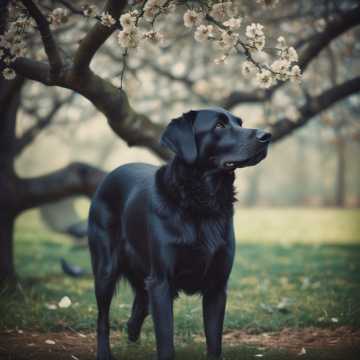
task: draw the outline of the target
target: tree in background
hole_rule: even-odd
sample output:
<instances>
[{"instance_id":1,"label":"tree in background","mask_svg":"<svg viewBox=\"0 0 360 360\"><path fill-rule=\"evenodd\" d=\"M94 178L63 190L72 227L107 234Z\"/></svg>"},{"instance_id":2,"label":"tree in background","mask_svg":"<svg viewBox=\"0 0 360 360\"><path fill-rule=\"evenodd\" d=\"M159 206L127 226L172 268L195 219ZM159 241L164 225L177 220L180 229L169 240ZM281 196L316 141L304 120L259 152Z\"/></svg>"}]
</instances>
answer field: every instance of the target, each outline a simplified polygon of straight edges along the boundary
<instances>
[{"instance_id":1,"label":"tree in background","mask_svg":"<svg viewBox=\"0 0 360 360\"><path fill-rule=\"evenodd\" d=\"M90 101L105 117L111 129L129 145L146 147L163 159L168 159L169 153L159 145L158 140L169 114L191 106L214 104L233 110L245 103L266 103L270 109L266 125L270 127L274 141L280 140L341 100L360 91L360 77L355 75L358 69L356 42L356 26L360 24L360 8L357 1L287 1L285 6L276 5L282 1L176 1L154 0L129 2L110 0L106 2L103 10L98 10L94 3L83 6L77 1L21 1L1 1L0 41L1 71L6 80L1 79L0 107L2 111L1 127L0 192L0 279L14 277L12 246L13 226L16 216L26 209L76 194L91 195L103 175L102 171L85 164L72 164L54 173L31 179L22 179L15 173L13 163L17 148L27 141L24 133L20 139L15 138L16 115L21 101L21 90L25 79L70 90ZM330 63L327 76L317 74L310 64L316 60L328 64L324 50L331 47L347 65L333 84L328 76L332 71ZM303 72L302 86L292 84L301 80ZM128 94L135 105L131 107ZM141 82L146 82L148 86L142 87Z\"/></svg>"}]
</instances>

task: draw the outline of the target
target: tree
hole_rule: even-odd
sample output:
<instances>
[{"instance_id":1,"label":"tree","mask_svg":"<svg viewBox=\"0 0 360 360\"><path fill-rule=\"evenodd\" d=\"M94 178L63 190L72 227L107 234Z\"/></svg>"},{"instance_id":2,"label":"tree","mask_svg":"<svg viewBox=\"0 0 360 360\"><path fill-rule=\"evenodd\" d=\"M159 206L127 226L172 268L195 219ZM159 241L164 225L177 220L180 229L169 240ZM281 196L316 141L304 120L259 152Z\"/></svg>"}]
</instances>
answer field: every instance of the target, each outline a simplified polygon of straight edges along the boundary
<instances>
[{"instance_id":1,"label":"tree","mask_svg":"<svg viewBox=\"0 0 360 360\"><path fill-rule=\"evenodd\" d=\"M169 153L159 145L158 139L166 123L154 120L147 114L136 111L129 101L128 91L136 103L157 96L161 89L151 90L152 94L131 91L131 83L144 68L165 82L167 94L161 101L172 105L178 101L189 101L189 105L201 105L216 104L232 110L245 103L270 103L279 93L292 98L291 113L273 111L272 120L266 123L272 130L274 142L284 138L339 101L360 91L360 77L342 74L340 83L332 84L325 79L314 91L311 87L315 77L311 64L316 59L326 60L323 50L333 44L338 52L355 60L348 67L348 74L356 74L355 28L360 24L360 8L357 1L327 2L288 1L286 5L270 11L260 3L273 5L278 1L236 1L232 4L201 1L179 1L177 5L185 15L178 18L172 10L174 2L161 0L133 1L130 6L126 1L107 0L103 12L98 12L90 5L81 11L77 1L57 0L63 10L55 9L52 1L20 0L2 2L0 27L1 41L1 70L5 77L11 78L16 74L16 79L9 81L1 80L1 97L3 116L1 121L0 202L1 220L0 245L1 249L0 278L6 278L15 275L12 260L12 229L16 216L23 210L75 194L91 195L104 172L85 164L72 164L52 174L32 179L20 179L12 169L15 150L27 138L16 139L14 131L24 78L47 86L65 88L85 97L103 114L112 130L130 146L144 146L163 159L169 159ZM144 28L143 39L158 43L163 35L152 26L164 26L171 38L162 49L156 50L147 44L136 53L131 49L139 44L140 25ZM167 53L175 59L181 48L187 48L187 58L181 60L190 68L180 74L169 65L162 66L158 61ZM258 20L271 28L271 37L282 35L278 29L279 22L288 28L287 35L293 46L282 38L278 39L276 48L265 48L265 31ZM98 74L95 56L113 64L120 81L118 85ZM234 12L238 6L251 17L244 37L238 30L242 19ZM78 45L65 36L71 31L86 32ZM214 43L220 50L215 65L209 47L197 42ZM288 85L288 79L300 80L299 66L304 75L302 89ZM25 56L18 44L20 35L29 42L29 55ZM223 74L219 92L214 84L219 72ZM121 47L113 45L113 32L117 32ZM346 33L350 38L345 51L341 37ZM47 58L38 60L36 52L41 47ZM172 84L181 84L180 99L176 99L177 93ZM195 31L181 31L183 19L187 27L194 27ZM232 88L234 73L238 73L239 83ZM92 25L83 18L95 14ZM69 20L70 27L57 25ZM117 60L122 61L121 71L117 69ZM149 24L141 25L145 18L150 19ZM257 78L257 85L252 85L251 78ZM246 59L240 68L239 59ZM266 65L271 59L275 59L271 65ZM31 31L24 31L32 24ZM250 80L244 77L251 74Z\"/></svg>"}]
</instances>

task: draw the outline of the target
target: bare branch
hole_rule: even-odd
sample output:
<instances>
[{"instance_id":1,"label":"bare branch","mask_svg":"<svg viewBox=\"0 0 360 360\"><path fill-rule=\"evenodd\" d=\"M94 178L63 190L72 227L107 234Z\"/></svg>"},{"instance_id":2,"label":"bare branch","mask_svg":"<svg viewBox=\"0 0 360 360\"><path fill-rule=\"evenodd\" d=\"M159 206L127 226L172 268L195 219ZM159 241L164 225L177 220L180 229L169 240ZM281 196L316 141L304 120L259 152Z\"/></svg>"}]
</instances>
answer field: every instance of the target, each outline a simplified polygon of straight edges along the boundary
<instances>
[{"instance_id":1,"label":"bare branch","mask_svg":"<svg viewBox=\"0 0 360 360\"><path fill-rule=\"evenodd\" d=\"M357 7L344 13L340 16L335 18L327 23L327 25L324 31L320 33L311 41L307 45L303 51L300 56L299 63L300 68L304 71L311 61L325 48L329 45L331 41L338 37L350 29L360 24L360 6Z\"/></svg>"},{"instance_id":2,"label":"bare branch","mask_svg":"<svg viewBox=\"0 0 360 360\"><path fill-rule=\"evenodd\" d=\"M19 191L18 198L19 207L18 211L21 211L65 198L74 195L79 195L92 196L96 188L106 173L98 168L82 163L73 163L61 169L46 175L32 178L22 179L17 179L18 191Z\"/></svg>"},{"instance_id":3,"label":"bare branch","mask_svg":"<svg viewBox=\"0 0 360 360\"><path fill-rule=\"evenodd\" d=\"M287 118L284 118L277 121L272 127L273 142L278 141L287 136L295 130L305 125L309 120L323 111L334 105L339 101L347 97L360 91L360 76L347 81L340 85L335 86L325 91L321 94L315 97L309 98L305 105L304 105L298 109L301 116L296 122L291 121Z\"/></svg>"},{"instance_id":4,"label":"bare branch","mask_svg":"<svg viewBox=\"0 0 360 360\"><path fill-rule=\"evenodd\" d=\"M41 118L31 127L24 132L21 137L16 140L15 147L15 156L19 156L26 147L34 141L34 140L41 132L43 130L51 124L55 116L63 105L67 103L71 102L75 95L74 91L73 93L69 95L69 96L62 100L57 99L55 100L52 108L49 113L45 117Z\"/></svg>"},{"instance_id":5,"label":"bare branch","mask_svg":"<svg viewBox=\"0 0 360 360\"><path fill-rule=\"evenodd\" d=\"M98 22L93 26L93 27L81 41L80 45L75 54L74 61L74 69L79 72L86 71L88 68L93 57L98 50L114 31L116 27L115 25L112 27L107 27ZM103 10L110 13L114 19L118 19L127 4L127 0L108 0L107 4Z\"/></svg>"},{"instance_id":6,"label":"bare branch","mask_svg":"<svg viewBox=\"0 0 360 360\"><path fill-rule=\"evenodd\" d=\"M58 48L49 26L49 24L46 18L42 13L35 3L31 0L21 0L31 16L33 17L37 25L43 41L45 51L47 55L50 65L50 75L58 75L63 65L62 59L58 50Z\"/></svg>"}]
</instances>

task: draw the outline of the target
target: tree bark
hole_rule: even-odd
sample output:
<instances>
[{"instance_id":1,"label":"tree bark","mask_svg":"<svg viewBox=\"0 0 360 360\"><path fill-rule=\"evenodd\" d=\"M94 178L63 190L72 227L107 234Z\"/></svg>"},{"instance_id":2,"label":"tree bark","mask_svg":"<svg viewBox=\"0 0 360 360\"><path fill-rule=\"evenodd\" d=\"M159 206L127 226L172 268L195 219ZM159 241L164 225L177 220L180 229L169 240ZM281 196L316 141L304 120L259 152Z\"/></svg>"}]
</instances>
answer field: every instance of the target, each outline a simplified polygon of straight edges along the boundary
<instances>
[{"instance_id":1,"label":"tree bark","mask_svg":"<svg viewBox=\"0 0 360 360\"><path fill-rule=\"evenodd\" d=\"M0 219L0 286L3 287L3 284L11 282L16 279L14 263L13 248L13 238L14 222L15 218L11 215L6 213L6 209L1 209L1 212L5 211L5 214L1 214Z\"/></svg>"},{"instance_id":2,"label":"tree bark","mask_svg":"<svg viewBox=\"0 0 360 360\"><path fill-rule=\"evenodd\" d=\"M13 230L16 211L15 211L17 191L14 181L15 177L13 168L14 156L15 123L20 100L20 91L23 80L19 79L9 82L0 79L0 107L2 115L0 121L0 284L7 280L15 279L15 272L13 260Z\"/></svg>"}]
</instances>

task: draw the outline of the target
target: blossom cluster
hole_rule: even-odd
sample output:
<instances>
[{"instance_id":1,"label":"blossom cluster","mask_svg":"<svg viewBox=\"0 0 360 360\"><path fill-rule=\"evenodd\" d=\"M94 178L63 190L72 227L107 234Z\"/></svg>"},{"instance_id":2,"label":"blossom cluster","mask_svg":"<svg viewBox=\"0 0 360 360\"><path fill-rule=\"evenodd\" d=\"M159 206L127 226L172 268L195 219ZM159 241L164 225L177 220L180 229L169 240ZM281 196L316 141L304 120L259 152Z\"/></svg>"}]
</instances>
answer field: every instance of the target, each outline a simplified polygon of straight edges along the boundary
<instances>
[{"instance_id":1,"label":"blossom cluster","mask_svg":"<svg viewBox=\"0 0 360 360\"><path fill-rule=\"evenodd\" d=\"M57 27L67 22L69 17L69 12L67 9L63 8L57 8L53 10L48 17L48 19L49 23L56 27Z\"/></svg>"},{"instance_id":2,"label":"blossom cluster","mask_svg":"<svg viewBox=\"0 0 360 360\"><path fill-rule=\"evenodd\" d=\"M278 81L284 81L289 80L293 82L300 82L302 76L300 67L296 63L298 60L298 55L294 47L288 47L284 38L282 36L278 38L277 45L277 50L279 53L279 59L275 60L270 66L266 65L261 70L252 61L245 61L242 66L242 72L245 77L250 77L255 74L258 85L263 88L268 88L274 85Z\"/></svg>"},{"instance_id":3,"label":"blossom cluster","mask_svg":"<svg viewBox=\"0 0 360 360\"><path fill-rule=\"evenodd\" d=\"M300 67L295 63L299 60L295 48L287 46L285 39L283 37L279 37L276 49L278 52L278 58L270 65L254 60L254 55L258 54L264 55L266 40L263 24L257 23L252 23L246 26L243 40L239 31L244 20L240 17L236 17L236 9L231 1L214 3L210 8L195 8L189 9L184 13L183 18L184 26L190 29L194 29L194 39L198 42L204 43L208 41L213 41L217 49L221 51L220 56L214 60L215 64L222 64L226 63L227 57L234 53L244 53L247 59L242 66L242 72L244 76L255 78L258 86L264 88L268 88L272 86L278 81L285 81L289 79L293 81L301 81L301 72ZM264 5L275 5L278 1L262 1Z\"/></svg>"},{"instance_id":4,"label":"blossom cluster","mask_svg":"<svg viewBox=\"0 0 360 360\"><path fill-rule=\"evenodd\" d=\"M251 23L244 26L244 19L238 16L238 10L233 1L218 1L209 6L207 2L194 3L187 7L182 16L184 27L193 32L194 40L200 43L211 43L221 53L214 59L214 63L218 65L226 63L229 56L239 53L246 56L246 61L242 65L242 74L246 77L254 79L261 88L268 88L275 85L277 81L285 81L289 80L297 82L301 81L301 70L297 64L298 56L295 48L287 45L284 37L279 37L275 48L277 56L272 63L268 64L269 55L264 56L266 40L264 25L257 23ZM116 19L107 11L100 13L95 5L87 4L83 6L83 15L95 19L105 27L117 29L117 41L124 50L125 56L130 49L136 49L144 42L160 46L164 44L165 37L162 32L155 30L154 25L157 16L175 11L175 0L152 0L140 1L134 0L129 2L130 10ZM29 18L21 16L15 21L11 23L9 29L0 39L0 59L7 65L12 63L16 57L23 56L25 47L22 43L21 37L17 32L18 27L23 29ZM48 16L49 23L53 26L58 26L66 22L69 17L69 10L62 8L56 8ZM4 77L11 79L16 75L9 65L3 70ZM257 3L269 6L275 6L279 0L257 0ZM243 26L245 31L240 32Z\"/></svg>"},{"instance_id":5,"label":"blossom cluster","mask_svg":"<svg viewBox=\"0 0 360 360\"><path fill-rule=\"evenodd\" d=\"M24 56L26 53L26 47L23 38L23 33L29 28L33 26L33 22L30 18L23 16L19 16L16 20L10 23L9 27L6 32L2 35L0 35L0 60L5 66L2 71L2 74L5 79L10 80L14 79L16 75L14 70L10 67L12 63L16 60L16 58Z\"/></svg>"}]
</instances>

